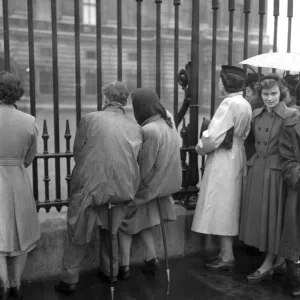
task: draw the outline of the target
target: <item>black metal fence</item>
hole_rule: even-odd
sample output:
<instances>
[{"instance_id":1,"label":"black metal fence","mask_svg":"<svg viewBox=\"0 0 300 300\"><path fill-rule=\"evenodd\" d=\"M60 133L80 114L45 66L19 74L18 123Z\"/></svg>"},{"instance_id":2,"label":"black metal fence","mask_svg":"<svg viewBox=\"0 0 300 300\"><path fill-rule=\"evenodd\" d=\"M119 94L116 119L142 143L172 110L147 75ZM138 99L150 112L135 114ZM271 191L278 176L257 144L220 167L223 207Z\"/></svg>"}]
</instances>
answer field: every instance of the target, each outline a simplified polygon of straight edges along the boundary
<instances>
[{"instance_id":1,"label":"black metal fence","mask_svg":"<svg viewBox=\"0 0 300 300\"><path fill-rule=\"evenodd\" d=\"M211 39L210 90L210 115L212 116L216 108L216 80L218 76L217 66L218 58L218 31L220 27L218 22L222 22L225 14L219 15L220 5L227 5L228 15L228 41L228 59L222 63L233 64L235 19L237 17L244 20L243 33L243 59L247 58L249 54L249 28L250 13L259 17L257 54L262 53L266 25L265 20L268 1L264 0L233 0L223 1L213 0L209 1L191 0L184 1L176 0L164 0L173 4L174 24L173 31L174 35L173 102L173 112L177 126L183 120L180 132L182 139L181 155L183 179L181 191L175 195L178 200L190 208L194 208L198 190L199 175L198 156L194 149L198 141L199 104L203 99L199 99L200 61L204 55L200 47L201 9L210 6L209 10L212 17L207 19L211 29L210 34ZM32 175L33 189L38 209L42 207L48 211L52 206L60 210L62 206L67 206L69 202L61 197L61 164L64 160L66 164L65 184L69 193L72 155L70 142L71 136L68 120L64 137L66 142L65 151L61 151L60 138L60 107L59 84L58 45L58 29L61 25L57 20L57 0L46 0L51 2L52 61L53 83L53 113L54 135L54 153L48 153L48 141L49 137L46 120L44 121L42 137L44 146L43 153L39 153L33 163ZM78 124L82 114L81 89L82 74L81 73L82 65L80 56L82 27L80 15L82 1L74 0L75 82L76 123ZM35 39L34 34L36 23L34 19L34 0L27 0L27 17L26 22L28 29L29 76L30 90L30 113L35 117L37 112L36 107ZM180 12L182 6L187 5L187 1L193 5L190 16L191 22L191 61L179 73L179 53ZM97 109L101 111L102 103L102 97L101 88L103 84L102 51L103 46L101 12L103 5L101 0L92 1L96 7L95 41L96 45L96 78L97 92L96 97ZM142 49L143 36L142 17L142 6L146 4L141 0L127 0L136 6L136 87L141 87L143 74L142 61L143 54ZM161 11L162 0L153 0L153 12L156 11L156 94L161 95L161 77L162 67L161 63L162 41L161 30L162 26ZM10 28L9 0L2 0L3 37L5 70L10 71ZM122 53L122 37L124 29L122 25L122 0L111 0L116 1L117 29L117 79L122 81L123 58ZM277 51L277 39L279 8L280 0L273 0L273 6L274 26L273 51ZM288 0L288 9L287 14L288 20L287 51L291 51L291 35L293 12L293 0ZM49 172L49 160L55 160L55 198L50 200L49 185L50 179ZM39 199L38 183L41 177L44 182L44 197ZM179 84L183 88L185 97L182 105L179 110ZM38 161L44 161L44 175L38 174ZM186 124L184 117L188 111L189 124ZM204 160L202 159L201 170L203 174ZM242 11L236 11L237 7L242 7Z\"/></svg>"}]
</instances>

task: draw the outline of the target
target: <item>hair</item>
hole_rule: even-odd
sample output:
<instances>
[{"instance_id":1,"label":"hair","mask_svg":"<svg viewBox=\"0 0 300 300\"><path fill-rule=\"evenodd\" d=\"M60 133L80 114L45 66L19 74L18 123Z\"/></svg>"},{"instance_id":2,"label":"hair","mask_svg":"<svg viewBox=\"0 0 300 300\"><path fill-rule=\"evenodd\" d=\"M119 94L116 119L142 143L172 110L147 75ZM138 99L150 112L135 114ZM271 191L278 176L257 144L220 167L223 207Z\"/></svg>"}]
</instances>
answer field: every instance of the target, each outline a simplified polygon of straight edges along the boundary
<instances>
[{"instance_id":1,"label":"hair","mask_svg":"<svg viewBox=\"0 0 300 300\"><path fill-rule=\"evenodd\" d=\"M20 86L21 83L19 79L13 75L5 71L1 71L0 74L0 100L2 103L9 104L15 104L16 101L20 100L20 99L24 93L24 89Z\"/></svg>"},{"instance_id":2,"label":"hair","mask_svg":"<svg viewBox=\"0 0 300 300\"><path fill-rule=\"evenodd\" d=\"M265 89L269 89L273 87L274 86L278 86L280 91L280 101L281 101L285 100L288 94L288 90L286 82L279 76L276 74L272 73L267 75L266 75L259 80L256 85L256 89L257 95L259 95L261 97L262 90Z\"/></svg>"},{"instance_id":3,"label":"hair","mask_svg":"<svg viewBox=\"0 0 300 300\"><path fill-rule=\"evenodd\" d=\"M103 94L107 97L110 102L115 101L113 102L117 102L123 105L124 106L126 105L129 94L129 92L125 84L121 82L117 81L113 81L105 85L102 89Z\"/></svg>"}]
</instances>

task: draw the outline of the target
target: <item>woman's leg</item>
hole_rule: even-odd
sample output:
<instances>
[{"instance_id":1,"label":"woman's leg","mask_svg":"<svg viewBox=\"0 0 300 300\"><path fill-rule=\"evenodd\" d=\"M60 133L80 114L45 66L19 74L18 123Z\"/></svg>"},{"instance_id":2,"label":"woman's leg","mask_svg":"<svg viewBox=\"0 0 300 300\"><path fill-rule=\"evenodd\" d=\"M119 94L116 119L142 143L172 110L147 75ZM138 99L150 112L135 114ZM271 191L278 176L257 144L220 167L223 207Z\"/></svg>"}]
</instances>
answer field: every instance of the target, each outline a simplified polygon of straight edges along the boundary
<instances>
[{"instance_id":1,"label":"woman's leg","mask_svg":"<svg viewBox=\"0 0 300 300\"><path fill-rule=\"evenodd\" d=\"M157 257L155 247L155 245L151 228L147 229L146 229L140 232L140 236L143 243L145 247L145 260L148 261L149 261Z\"/></svg>"},{"instance_id":2,"label":"woman's leg","mask_svg":"<svg viewBox=\"0 0 300 300\"><path fill-rule=\"evenodd\" d=\"M275 256L275 254L269 253L267 253L265 259L263 263L259 268L258 270L259 270L261 274L273 268Z\"/></svg>"},{"instance_id":3,"label":"woman's leg","mask_svg":"<svg viewBox=\"0 0 300 300\"><path fill-rule=\"evenodd\" d=\"M16 287L20 286L21 282L21 277L23 273L25 266L27 258L27 253L25 253L25 254L13 257L12 260L12 276L11 285L12 287Z\"/></svg>"},{"instance_id":4,"label":"woman's leg","mask_svg":"<svg viewBox=\"0 0 300 300\"><path fill-rule=\"evenodd\" d=\"M234 260L233 247L233 236L220 236L220 246L221 250L219 256L220 257L221 257L223 261L227 262L228 261Z\"/></svg>"},{"instance_id":5,"label":"woman's leg","mask_svg":"<svg viewBox=\"0 0 300 300\"><path fill-rule=\"evenodd\" d=\"M7 258L6 256L0 256L0 278L3 284L4 289L5 288L9 288L10 286L10 282L8 273Z\"/></svg>"},{"instance_id":6,"label":"woman's leg","mask_svg":"<svg viewBox=\"0 0 300 300\"><path fill-rule=\"evenodd\" d=\"M121 257L121 266L129 266L130 264L130 252L132 240L132 235L130 235L120 229L118 231L119 246L119 250Z\"/></svg>"}]
</instances>

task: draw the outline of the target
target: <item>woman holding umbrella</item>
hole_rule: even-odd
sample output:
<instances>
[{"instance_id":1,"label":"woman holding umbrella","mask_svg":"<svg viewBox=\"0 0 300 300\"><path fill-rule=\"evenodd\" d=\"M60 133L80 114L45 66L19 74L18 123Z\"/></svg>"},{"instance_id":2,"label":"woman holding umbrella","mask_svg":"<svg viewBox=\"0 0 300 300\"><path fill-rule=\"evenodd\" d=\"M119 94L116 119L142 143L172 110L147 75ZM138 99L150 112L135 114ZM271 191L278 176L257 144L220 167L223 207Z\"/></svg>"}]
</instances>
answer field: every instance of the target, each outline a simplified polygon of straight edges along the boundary
<instances>
[{"instance_id":1,"label":"woman holding umbrella","mask_svg":"<svg viewBox=\"0 0 300 300\"><path fill-rule=\"evenodd\" d=\"M262 265L253 273L247 276L248 282L257 282L263 280L284 267L284 259L278 256L279 242L282 230L284 202L284 187L283 180L281 176L281 166L278 146L279 142L279 136L285 120L297 115L298 111L295 109L287 107L284 101L287 94L287 87L285 81L276 74L269 74L260 79L257 86L257 90L264 103L264 107L254 110L252 118L252 126L255 139L255 147L256 153L247 161L247 171L241 215L240 238L246 244L258 248L261 252L266 252L266 256Z\"/></svg>"}]
</instances>

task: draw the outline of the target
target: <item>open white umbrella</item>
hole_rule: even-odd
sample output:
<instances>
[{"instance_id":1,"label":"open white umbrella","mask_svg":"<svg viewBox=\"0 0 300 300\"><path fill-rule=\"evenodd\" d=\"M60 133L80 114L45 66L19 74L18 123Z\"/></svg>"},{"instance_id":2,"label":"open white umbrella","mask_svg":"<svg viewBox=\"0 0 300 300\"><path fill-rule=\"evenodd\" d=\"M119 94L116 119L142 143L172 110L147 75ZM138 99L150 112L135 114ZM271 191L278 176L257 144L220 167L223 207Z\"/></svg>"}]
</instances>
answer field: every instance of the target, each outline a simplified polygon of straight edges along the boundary
<instances>
[{"instance_id":1,"label":"open white umbrella","mask_svg":"<svg viewBox=\"0 0 300 300\"><path fill-rule=\"evenodd\" d=\"M289 71L293 71L300 72L300 54L298 53L288 53L274 52L272 53L266 53L257 55L247 59L239 63L240 64L251 65L251 66L267 68L272 68L284 70Z\"/></svg>"}]
</instances>

